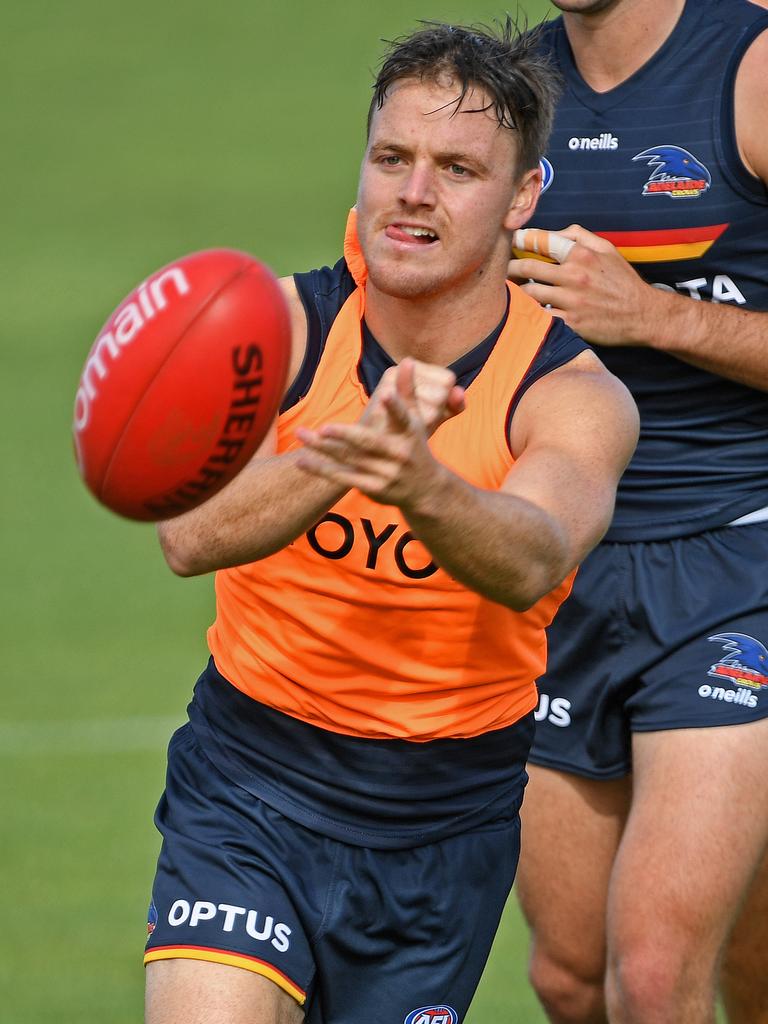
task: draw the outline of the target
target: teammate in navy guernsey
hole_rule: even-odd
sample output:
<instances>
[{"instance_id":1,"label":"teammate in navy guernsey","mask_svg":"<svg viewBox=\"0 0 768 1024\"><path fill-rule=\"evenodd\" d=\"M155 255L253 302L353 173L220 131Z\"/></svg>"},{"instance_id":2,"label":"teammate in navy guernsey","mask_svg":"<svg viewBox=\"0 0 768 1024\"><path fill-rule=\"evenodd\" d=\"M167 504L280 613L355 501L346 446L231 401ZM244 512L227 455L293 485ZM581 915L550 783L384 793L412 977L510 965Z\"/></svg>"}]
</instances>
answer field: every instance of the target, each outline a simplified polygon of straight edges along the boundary
<instances>
[{"instance_id":1,"label":"teammate in navy guernsey","mask_svg":"<svg viewBox=\"0 0 768 1024\"><path fill-rule=\"evenodd\" d=\"M525 804L519 892L533 934L532 981L553 1023L714 1022L718 981L731 1023L768 1022L768 475L768 137L763 124L768 102L768 12L741 0L554 0L563 16L547 25L543 39L566 81L544 167L546 185L532 225L565 233L576 244L561 265L524 257L510 265L529 293L594 344L604 363L630 387L641 412L641 442L620 486L614 522L602 545L587 559L549 635L550 665L542 681L530 785Z\"/></svg>"}]
</instances>

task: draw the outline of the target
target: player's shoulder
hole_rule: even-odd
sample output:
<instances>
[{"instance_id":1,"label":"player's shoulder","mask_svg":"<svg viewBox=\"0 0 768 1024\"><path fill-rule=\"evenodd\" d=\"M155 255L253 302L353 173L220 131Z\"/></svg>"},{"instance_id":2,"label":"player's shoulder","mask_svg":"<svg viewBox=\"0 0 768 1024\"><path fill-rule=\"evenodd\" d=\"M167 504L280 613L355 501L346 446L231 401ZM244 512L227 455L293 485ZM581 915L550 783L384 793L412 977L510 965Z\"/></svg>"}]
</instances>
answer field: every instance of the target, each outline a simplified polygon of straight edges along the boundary
<instances>
[{"instance_id":1,"label":"player's shoulder","mask_svg":"<svg viewBox=\"0 0 768 1024\"><path fill-rule=\"evenodd\" d=\"M333 265L298 273L280 280L291 309L293 332L293 347L289 380L291 384L284 398L283 409L290 408L307 390L314 376L330 330L337 315L348 298L357 286L344 258Z\"/></svg>"},{"instance_id":2,"label":"player's shoulder","mask_svg":"<svg viewBox=\"0 0 768 1024\"><path fill-rule=\"evenodd\" d=\"M318 317L327 329L348 297L356 289L356 284L345 259L341 258L332 266L325 266L305 272L295 273L292 278L293 286L296 295L303 305L309 320Z\"/></svg>"},{"instance_id":3,"label":"player's shoulder","mask_svg":"<svg viewBox=\"0 0 768 1024\"><path fill-rule=\"evenodd\" d=\"M733 27L759 23L768 17L768 0L709 0L710 6L709 17L717 19Z\"/></svg>"},{"instance_id":4,"label":"player's shoulder","mask_svg":"<svg viewBox=\"0 0 768 1024\"><path fill-rule=\"evenodd\" d=\"M605 366L593 350L587 347L540 379L530 391L533 398L532 408L566 408L589 419L595 417L622 429L636 443L639 426L639 416L635 400L623 382Z\"/></svg>"}]
</instances>

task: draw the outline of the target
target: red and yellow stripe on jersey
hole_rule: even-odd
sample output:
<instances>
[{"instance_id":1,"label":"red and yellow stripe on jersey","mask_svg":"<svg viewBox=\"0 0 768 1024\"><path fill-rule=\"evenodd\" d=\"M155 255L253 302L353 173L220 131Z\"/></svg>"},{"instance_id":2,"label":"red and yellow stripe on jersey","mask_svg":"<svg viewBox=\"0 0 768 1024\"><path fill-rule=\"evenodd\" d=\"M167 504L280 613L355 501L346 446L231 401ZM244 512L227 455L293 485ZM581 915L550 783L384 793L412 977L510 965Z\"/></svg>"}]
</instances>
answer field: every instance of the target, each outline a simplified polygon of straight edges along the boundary
<instances>
[{"instance_id":1,"label":"red and yellow stripe on jersey","mask_svg":"<svg viewBox=\"0 0 768 1024\"><path fill-rule=\"evenodd\" d=\"M657 262L669 262L701 258L727 229L728 224L718 224L701 227L654 230L626 231L606 231L597 233L616 246L628 262L634 263Z\"/></svg>"},{"instance_id":2,"label":"red and yellow stripe on jersey","mask_svg":"<svg viewBox=\"0 0 768 1024\"><path fill-rule=\"evenodd\" d=\"M149 949L144 956L144 964L162 960L173 959L198 960L237 967L267 978L292 997L302 1006L306 1000L306 992L292 982L290 978L268 962L252 956L201 946L179 945L181 946L162 946Z\"/></svg>"},{"instance_id":3,"label":"red and yellow stripe on jersey","mask_svg":"<svg viewBox=\"0 0 768 1024\"><path fill-rule=\"evenodd\" d=\"M688 260L701 258L721 236L730 225L726 223L700 227L653 230L621 231L596 231L595 234L611 242L629 263L662 263ZM533 256L546 262L554 262L546 257L514 249L513 254L518 258Z\"/></svg>"},{"instance_id":4,"label":"red and yellow stripe on jersey","mask_svg":"<svg viewBox=\"0 0 768 1024\"><path fill-rule=\"evenodd\" d=\"M545 629L570 588L572 576L528 611L517 613L460 585L433 563L427 550L413 536L397 508L376 503L355 490L348 492L314 528L281 551L259 562L216 573L217 617L207 637L219 673L253 699L316 726L350 736L424 741L442 737L467 738L507 726L534 709L537 700L534 682L543 672L546 658ZM551 315L511 284L507 322L485 365L468 389L466 410L437 429L430 442L434 456L478 488L498 489L513 464L506 437L508 411L513 397L551 325ZM335 317L309 393L278 420L278 450L285 453L299 446L294 433L299 424L313 429L329 422L354 422L369 401L357 374L362 345L361 322L365 307L365 271L352 220L345 245L346 262L358 285Z\"/></svg>"}]
</instances>

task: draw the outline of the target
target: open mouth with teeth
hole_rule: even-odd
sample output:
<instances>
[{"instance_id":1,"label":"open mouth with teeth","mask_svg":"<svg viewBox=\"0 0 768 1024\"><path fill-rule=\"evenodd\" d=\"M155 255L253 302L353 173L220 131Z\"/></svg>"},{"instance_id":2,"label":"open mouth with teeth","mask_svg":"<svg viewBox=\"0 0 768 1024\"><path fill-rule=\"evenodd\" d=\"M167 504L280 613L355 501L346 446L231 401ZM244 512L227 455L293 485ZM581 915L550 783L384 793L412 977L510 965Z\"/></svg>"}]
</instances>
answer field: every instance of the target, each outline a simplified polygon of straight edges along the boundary
<instances>
[{"instance_id":1,"label":"open mouth with teeth","mask_svg":"<svg viewBox=\"0 0 768 1024\"><path fill-rule=\"evenodd\" d=\"M394 240L399 241L428 245L433 243L439 240L436 232L426 227L398 224L390 224L386 230L387 235Z\"/></svg>"}]
</instances>

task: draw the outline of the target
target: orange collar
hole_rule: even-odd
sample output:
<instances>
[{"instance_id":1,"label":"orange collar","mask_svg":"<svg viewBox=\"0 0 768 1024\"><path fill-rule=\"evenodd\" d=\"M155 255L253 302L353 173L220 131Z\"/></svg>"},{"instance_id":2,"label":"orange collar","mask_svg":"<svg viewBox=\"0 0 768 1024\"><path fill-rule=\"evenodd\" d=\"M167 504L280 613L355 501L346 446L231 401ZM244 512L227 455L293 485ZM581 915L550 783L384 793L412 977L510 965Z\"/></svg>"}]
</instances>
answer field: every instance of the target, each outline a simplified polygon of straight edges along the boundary
<instances>
[{"instance_id":1,"label":"orange collar","mask_svg":"<svg viewBox=\"0 0 768 1024\"><path fill-rule=\"evenodd\" d=\"M350 272L358 287L364 288L367 279L368 273L357 233L357 213L354 206L349 213L346 226L343 248L343 254Z\"/></svg>"}]
</instances>

